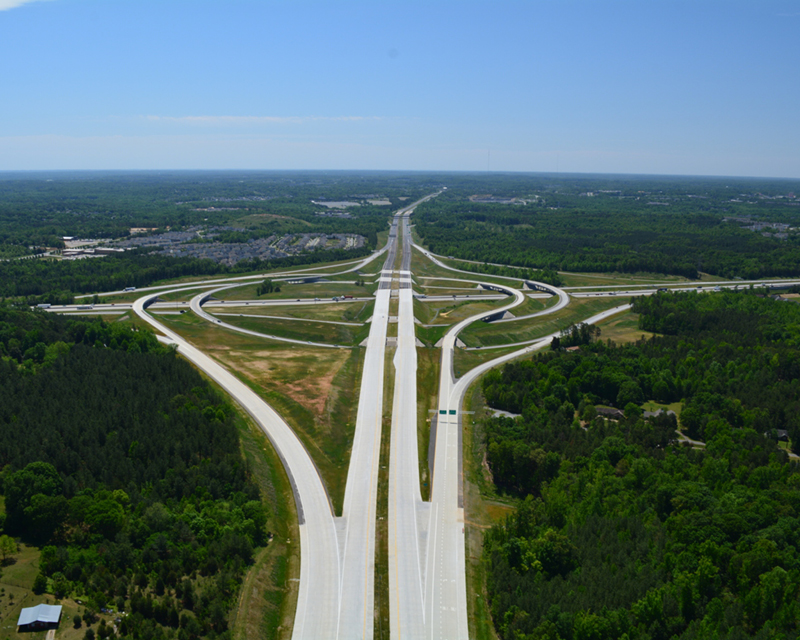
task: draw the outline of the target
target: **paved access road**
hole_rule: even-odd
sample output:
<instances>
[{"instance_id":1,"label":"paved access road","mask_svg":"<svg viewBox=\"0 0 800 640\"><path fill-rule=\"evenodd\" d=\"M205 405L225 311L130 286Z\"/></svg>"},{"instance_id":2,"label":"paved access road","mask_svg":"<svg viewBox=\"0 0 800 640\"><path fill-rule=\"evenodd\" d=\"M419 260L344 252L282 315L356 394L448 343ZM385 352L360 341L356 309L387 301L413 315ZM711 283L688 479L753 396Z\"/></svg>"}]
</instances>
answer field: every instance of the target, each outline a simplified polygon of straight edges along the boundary
<instances>
[{"instance_id":1,"label":"paved access road","mask_svg":"<svg viewBox=\"0 0 800 640\"><path fill-rule=\"evenodd\" d=\"M425 638L468 638L467 604L465 570L465 534L462 486L461 417L461 403L466 389L478 374L476 369L456 382L453 372L454 349L458 335L466 326L484 318L487 314L481 312L454 325L445 335L442 344L442 353L430 515L427 531L425 610ZM559 303L534 315L540 316L554 313L569 303L569 297L563 290L544 284L559 296ZM512 309L525 301L525 293L507 287L506 292L514 296L514 302L493 312ZM496 366L497 362L481 370Z\"/></svg>"}]
</instances>

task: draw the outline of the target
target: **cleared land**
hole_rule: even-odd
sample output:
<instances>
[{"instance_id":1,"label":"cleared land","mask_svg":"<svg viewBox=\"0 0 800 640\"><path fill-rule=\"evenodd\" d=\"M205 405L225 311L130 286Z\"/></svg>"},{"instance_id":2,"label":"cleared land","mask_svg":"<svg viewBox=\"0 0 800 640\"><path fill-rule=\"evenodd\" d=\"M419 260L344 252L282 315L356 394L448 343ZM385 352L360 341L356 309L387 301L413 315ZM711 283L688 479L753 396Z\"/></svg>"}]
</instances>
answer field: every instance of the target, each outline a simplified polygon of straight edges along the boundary
<instances>
[{"instance_id":1,"label":"cleared land","mask_svg":"<svg viewBox=\"0 0 800 640\"><path fill-rule=\"evenodd\" d=\"M639 315L628 311L607 319L597 324L601 331L600 339L605 340L611 340L618 344L623 344L636 341L642 338L646 339L651 337L655 334L645 331L638 328L638 321Z\"/></svg>"}]
</instances>

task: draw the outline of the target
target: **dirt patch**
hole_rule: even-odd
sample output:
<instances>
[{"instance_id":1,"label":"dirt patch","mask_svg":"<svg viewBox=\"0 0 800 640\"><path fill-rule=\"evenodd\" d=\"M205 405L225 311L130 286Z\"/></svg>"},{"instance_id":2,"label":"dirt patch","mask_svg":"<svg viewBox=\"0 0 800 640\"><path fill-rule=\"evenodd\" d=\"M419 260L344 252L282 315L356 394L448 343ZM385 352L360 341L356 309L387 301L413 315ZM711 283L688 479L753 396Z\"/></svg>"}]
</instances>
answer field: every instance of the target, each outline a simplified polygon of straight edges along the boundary
<instances>
[{"instance_id":1,"label":"dirt patch","mask_svg":"<svg viewBox=\"0 0 800 640\"><path fill-rule=\"evenodd\" d=\"M266 387L272 387L310 411L320 420L324 415L334 378L349 357L349 350L327 350L323 353L311 354L293 349L243 352L220 348L216 355L227 362L233 362L253 380Z\"/></svg>"}]
</instances>

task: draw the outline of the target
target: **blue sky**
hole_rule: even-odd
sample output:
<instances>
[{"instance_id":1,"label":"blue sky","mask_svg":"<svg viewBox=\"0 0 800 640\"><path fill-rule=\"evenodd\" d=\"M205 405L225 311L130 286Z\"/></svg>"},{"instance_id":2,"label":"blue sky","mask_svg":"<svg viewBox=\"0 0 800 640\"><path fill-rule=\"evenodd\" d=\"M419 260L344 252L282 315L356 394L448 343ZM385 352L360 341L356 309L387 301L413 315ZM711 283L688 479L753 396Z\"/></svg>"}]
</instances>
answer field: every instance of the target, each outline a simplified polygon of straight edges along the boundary
<instances>
[{"instance_id":1,"label":"blue sky","mask_svg":"<svg viewBox=\"0 0 800 640\"><path fill-rule=\"evenodd\" d=\"M800 1L563 0L489 1L292 0L0 0L0 169L377 169L647 173L800 177Z\"/></svg>"}]
</instances>

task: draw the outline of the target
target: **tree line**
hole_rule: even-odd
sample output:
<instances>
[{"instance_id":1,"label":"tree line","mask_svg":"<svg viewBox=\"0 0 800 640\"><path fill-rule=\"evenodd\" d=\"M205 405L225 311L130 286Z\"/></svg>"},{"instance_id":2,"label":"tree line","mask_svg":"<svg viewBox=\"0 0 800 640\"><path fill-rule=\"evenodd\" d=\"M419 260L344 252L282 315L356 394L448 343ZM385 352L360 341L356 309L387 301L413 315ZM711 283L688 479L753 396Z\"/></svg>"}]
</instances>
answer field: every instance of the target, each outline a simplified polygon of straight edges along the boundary
<instances>
[{"instance_id":1,"label":"tree line","mask_svg":"<svg viewBox=\"0 0 800 640\"><path fill-rule=\"evenodd\" d=\"M235 410L187 363L157 343L151 333L101 322L50 316L39 312L0 309L0 342L8 353L0 361L0 481L7 511L1 522L3 531L43 548L34 589L61 597L82 597L89 612L108 607L129 613L119 628L121 638L228 638L228 613L235 603L241 578L253 559L254 549L267 543L266 521L271 508L260 496L240 452ZM8 348L15 340L20 343L18 349Z\"/></svg>"}]
</instances>

